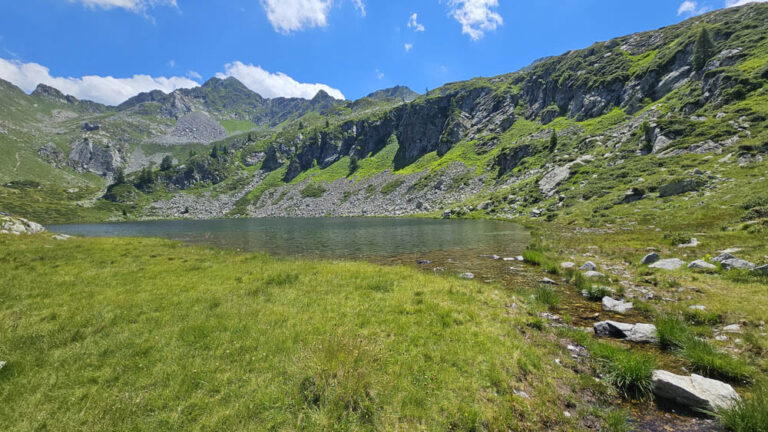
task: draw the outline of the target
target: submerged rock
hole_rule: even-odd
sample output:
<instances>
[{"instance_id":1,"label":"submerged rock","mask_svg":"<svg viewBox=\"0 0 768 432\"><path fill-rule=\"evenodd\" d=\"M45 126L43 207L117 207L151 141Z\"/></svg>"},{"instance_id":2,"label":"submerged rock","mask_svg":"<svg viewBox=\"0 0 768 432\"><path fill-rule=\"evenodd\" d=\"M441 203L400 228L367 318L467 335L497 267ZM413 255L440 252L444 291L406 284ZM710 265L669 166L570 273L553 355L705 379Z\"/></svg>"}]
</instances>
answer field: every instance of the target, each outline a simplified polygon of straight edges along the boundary
<instances>
[{"instance_id":1,"label":"submerged rock","mask_svg":"<svg viewBox=\"0 0 768 432\"><path fill-rule=\"evenodd\" d=\"M607 296L602 298L602 304L603 310L614 312L622 314L625 313L633 308L633 302L625 302L620 300L616 300Z\"/></svg>"},{"instance_id":2,"label":"submerged rock","mask_svg":"<svg viewBox=\"0 0 768 432\"><path fill-rule=\"evenodd\" d=\"M593 324L594 331L597 336L601 336L612 337L638 343L653 343L657 342L657 330L655 326L651 324L630 324L613 321L604 321Z\"/></svg>"},{"instance_id":3,"label":"submerged rock","mask_svg":"<svg viewBox=\"0 0 768 432\"><path fill-rule=\"evenodd\" d=\"M686 263L678 258L669 259L661 260L649 266L650 268L654 268L666 270L677 270L681 268Z\"/></svg>"},{"instance_id":4,"label":"submerged rock","mask_svg":"<svg viewBox=\"0 0 768 432\"><path fill-rule=\"evenodd\" d=\"M723 382L707 378L694 374L690 376L682 376L661 370L657 370L652 373L653 390L655 395L661 398L668 399L685 406L713 412L732 407L740 398L733 387Z\"/></svg>"}]
</instances>

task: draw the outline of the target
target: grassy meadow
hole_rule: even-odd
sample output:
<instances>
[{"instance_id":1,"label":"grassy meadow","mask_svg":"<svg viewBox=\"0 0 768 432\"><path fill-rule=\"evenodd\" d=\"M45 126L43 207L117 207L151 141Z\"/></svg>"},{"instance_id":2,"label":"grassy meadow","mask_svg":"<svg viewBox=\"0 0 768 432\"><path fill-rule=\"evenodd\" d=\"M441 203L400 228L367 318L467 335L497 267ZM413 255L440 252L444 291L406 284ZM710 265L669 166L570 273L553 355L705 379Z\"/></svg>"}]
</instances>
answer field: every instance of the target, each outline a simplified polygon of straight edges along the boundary
<instances>
[{"instance_id":1,"label":"grassy meadow","mask_svg":"<svg viewBox=\"0 0 768 432\"><path fill-rule=\"evenodd\" d=\"M527 327L528 314L509 305L516 301L522 309L525 304L501 287L436 276L404 267L383 267L365 263L302 261L197 247L153 239L72 239L60 242L45 234L33 236L0 236L0 327L0 360L8 362L0 372L0 431L198 430L427 430L539 430L542 425L552 430L580 430L584 418L595 415L590 406L574 404L574 390L593 385L550 360L565 349L553 343L550 335ZM574 418L563 416L570 405ZM531 400L514 394L525 390Z\"/></svg>"}]
</instances>

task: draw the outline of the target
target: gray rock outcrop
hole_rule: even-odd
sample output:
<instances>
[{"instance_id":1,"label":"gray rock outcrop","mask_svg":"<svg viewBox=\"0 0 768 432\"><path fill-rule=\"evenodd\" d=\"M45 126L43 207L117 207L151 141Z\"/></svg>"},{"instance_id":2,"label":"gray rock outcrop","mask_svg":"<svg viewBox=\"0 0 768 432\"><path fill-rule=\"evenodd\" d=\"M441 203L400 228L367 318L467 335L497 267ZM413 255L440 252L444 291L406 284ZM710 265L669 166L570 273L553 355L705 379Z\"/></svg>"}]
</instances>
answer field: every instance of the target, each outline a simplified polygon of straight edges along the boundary
<instances>
[{"instance_id":1,"label":"gray rock outcrop","mask_svg":"<svg viewBox=\"0 0 768 432\"><path fill-rule=\"evenodd\" d=\"M667 399L688 407L714 412L731 407L741 399L731 385L694 374L690 376L682 376L661 370L657 370L652 373L653 392L658 397Z\"/></svg>"},{"instance_id":2,"label":"gray rock outcrop","mask_svg":"<svg viewBox=\"0 0 768 432\"><path fill-rule=\"evenodd\" d=\"M633 303L614 299L607 296L602 298L602 306L603 310L623 314L627 312L633 308Z\"/></svg>"},{"instance_id":3,"label":"gray rock outcrop","mask_svg":"<svg viewBox=\"0 0 768 432\"><path fill-rule=\"evenodd\" d=\"M689 270L690 269L716 269L716 266L707 262L703 260L696 260L692 262L688 265Z\"/></svg>"},{"instance_id":4,"label":"gray rock outcrop","mask_svg":"<svg viewBox=\"0 0 768 432\"><path fill-rule=\"evenodd\" d=\"M650 265L655 263L659 261L661 258L659 254L655 252L648 254L643 258L641 262L645 265Z\"/></svg>"},{"instance_id":5,"label":"gray rock outcrop","mask_svg":"<svg viewBox=\"0 0 768 432\"><path fill-rule=\"evenodd\" d=\"M613 321L604 321L593 324L594 331L597 336L610 337L628 340L626 341L641 343L654 343L658 341L657 330L655 326L651 324L630 324Z\"/></svg>"},{"instance_id":6,"label":"gray rock outcrop","mask_svg":"<svg viewBox=\"0 0 768 432\"><path fill-rule=\"evenodd\" d=\"M46 231L42 225L22 218L18 218L7 216L0 216L0 234L12 234L16 235L27 234L38 234Z\"/></svg>"},{"instance_id":7,"label":"gray rock outcrop","mask_svg":"<svg viewBox=\"0 0 768 432\"><path fill-rule=\"evenodd\" d=\"M685 262L676 258L671 259L667 259L661 260L649 266L651 268L661 269L666 270L678 270L686 264Z\"/></svg>"}]
</instances>

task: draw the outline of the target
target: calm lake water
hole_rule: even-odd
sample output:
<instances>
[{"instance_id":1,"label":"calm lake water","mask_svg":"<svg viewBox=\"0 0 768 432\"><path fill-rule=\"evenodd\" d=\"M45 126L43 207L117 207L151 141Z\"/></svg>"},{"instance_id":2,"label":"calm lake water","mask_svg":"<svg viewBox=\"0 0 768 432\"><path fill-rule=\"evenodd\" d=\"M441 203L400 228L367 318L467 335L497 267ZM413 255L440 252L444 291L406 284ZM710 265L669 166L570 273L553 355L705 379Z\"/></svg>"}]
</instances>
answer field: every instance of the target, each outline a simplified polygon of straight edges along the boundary
<instances>
[{"instance_id":1,"label":"calm lake water","mask_svg":"<svg viewBox=\"0 0 768 432\"><path fill-rule=\"evenodd\" d=\"M496 254L504 256L519 255L531 239L528 234L520 225L501 221L413 219L401 218L264 218L258 219L150 221L127 223L109 223L48 226L50 231L72 235L94 237L161 237L193 244L200 244L262 252L280 256L300 256L342 258L363 258L425 254L439 252L466 254Z\"/></svg>"}]
</instances>

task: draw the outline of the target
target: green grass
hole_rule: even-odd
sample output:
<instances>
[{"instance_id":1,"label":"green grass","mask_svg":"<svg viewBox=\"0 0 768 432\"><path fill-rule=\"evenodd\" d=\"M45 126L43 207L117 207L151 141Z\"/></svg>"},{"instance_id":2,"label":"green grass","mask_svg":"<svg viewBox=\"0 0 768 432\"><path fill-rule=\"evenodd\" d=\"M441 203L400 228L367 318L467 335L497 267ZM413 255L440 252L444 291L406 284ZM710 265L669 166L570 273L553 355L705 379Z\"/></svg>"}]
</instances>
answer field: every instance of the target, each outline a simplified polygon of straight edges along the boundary
<instances>
[{"instance_id":1,"label":"green grass","mask_svg":"<svg viewBox=\"0 0 768 432\"><path fill-rule=\"evenodd\" d=\"M755 371L742 359L738 359L729 354L718 349L702 339L696 338L691 338L685 344L681 351L682 355L690 364L692 369L702 375L729 381L742 382L747 382L751 380Z\"/></svg>"},{"instance_id":2,"label":"green grass","mask_svg":"<svg viewBox=\"0 0 768 432\"><path fill-rule=\"evenodd\" d=\"M633 429L629 423L630 415L627 411L618 409L607 411L604 416L605 426L605 432L631 432Z\"/></svg>"},{"instance_id":3,"label":"green grass","mask_svg":"<svg viewBox=\"0 0 768 432\"><path fill-rule=\"evenodd\" d=\"M299 192L303 198L319 198L323 196L328 190L318 183L309 183Z\"/></svg>"},{"instance_id":4,"label":"green grass","mask_svg":"<svg viewBox=\"0 0 768 432\"><path fill-rule=\"evenodd\" d=\"M513 297L492 286L433 275L414 269L345 262L302 261L188 246L154 239L76 239L57 241L46 235L24 237L0 236L0 327L0 359L9 363L0 371L0 430L16 431L243 430L429 430L533 430L543 423L556 430L579 430L550 407L566 403L553 381L570 386L569 372L541 359L546 357L544 334L521 336L506 307ZM513 397L511 390L522 383L536 398L531 401Z\"/></svg>"},{"instance_id":5,"label":"green grass","mask_svg":"<svg viewBox=\"0 0 768 432\"><path fill-rule=\"evenodd\" d=\"M718 412L717 416L721 423L729 430L733 432L768 432L768 384L762 383L754 388L750 394L746 395L744 399L732 408Z\"/></svg>"},{"instance_id":6,"label":"green grass","mask_svg":"<svg viewBox=\"0 0 768 432\"><path fill-rule=\"evenodd\" d=\"M247 132L255 129L258 126L252 122L248 121L240 120L224 120L220 122L221 124L229 134L232 134L240 132Z\"/></svg>"},{"instance_id":7,"label":"green grass","mask_svg":"<svg viewBox=\"0 0 768 432\"><path fill-rule=\"evenodd\" d=\"M662 315L656 319L655 324L660 345L664 349L682 349L693 336L689 328L683 320L676 316L672 315Z\"/></svg>"},{"instance_id":8,"label":"green grass","mask_svg":"<svg viewBox=\"0 0 768 432\"><path fill-rule=\"evenodd\" d=\"M634 352L630 349L617 347L606 343L594 343L590 348L590 352L603 364L605 379L627 397L638 398L649 398L652 393L651 375L657 364L656 358L648 354Z\"/></svg>"},{"instance_id":9,"label":"green grass","mask_svg":"<svg viewBox=\"0 0 768 432\"><path fill-rule=\"evenodd\" d=\"M560 294L555 288L544 285L540 285L536 290L534 296L537 302L545 306L549 309L553 311L557 310L558 307L561 302L562 298Z\"/></svg>"},{"instance_id":10,"label":"green grass","mask_svg":"<svg viewBox=\"0 0 768 432\"><path fill-rule=\"evenodd\" d=\"M388 195L392 193L405 183L405 180L401 178L398 178L387 183L381 188L380 193L384 195Z\"/></svg>"}]
</instances>

